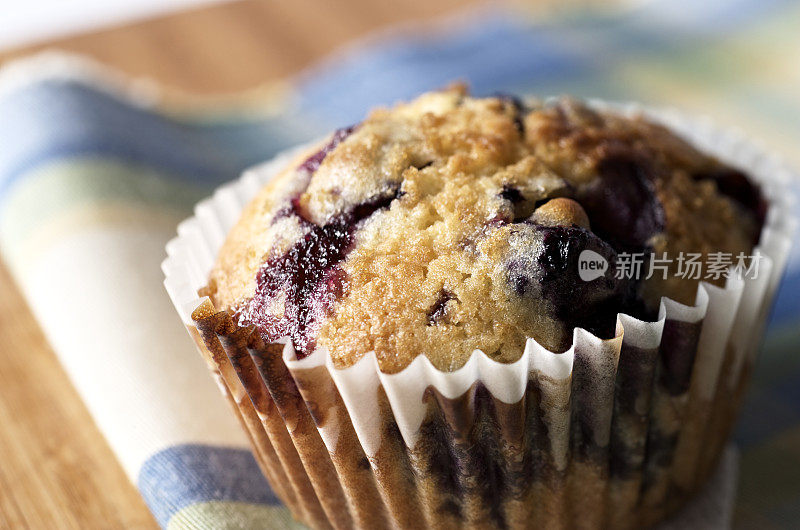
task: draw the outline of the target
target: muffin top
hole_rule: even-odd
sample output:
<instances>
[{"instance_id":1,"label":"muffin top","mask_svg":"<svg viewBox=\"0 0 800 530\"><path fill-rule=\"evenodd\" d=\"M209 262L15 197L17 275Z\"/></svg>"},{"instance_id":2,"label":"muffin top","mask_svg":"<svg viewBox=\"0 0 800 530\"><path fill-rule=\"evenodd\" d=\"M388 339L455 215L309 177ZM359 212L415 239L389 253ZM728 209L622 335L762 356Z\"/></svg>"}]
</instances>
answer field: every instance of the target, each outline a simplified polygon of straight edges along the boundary
<instances>
[{"instance_id":1,"label":"muffin top","mask_svg":"<svg viewBox=\"0 0 800 530\"><path fill-rule=\"evenodd\" d=\"M668 274L617 275L619 261L633 255L676 256L680 253L749 253L759 236L766 206L757 189L742 172L705 155L663 127L644 120L596 111L570 98L546 103L501 96L475 99L459 86L426 94L409 103L373 111L363 123L340 130L285 169L249 203L221 249L206 290L217 308L233 312L241 325L255 325L267 342L289 337L301 358L323 347L338 367L350 365L372 350L384 372L397 372L424 353L439 370L457 370L477 348L503 363L520 357L528 336L555 352L569 348L576 325L605 338L612 336L618 311L646 319L655 317L661 296L693 304L698 280L679 277L673 260ZM579 276L579 256L589 249L608 262L608 270L587 282Z\"/></svg>"}]
</instances>

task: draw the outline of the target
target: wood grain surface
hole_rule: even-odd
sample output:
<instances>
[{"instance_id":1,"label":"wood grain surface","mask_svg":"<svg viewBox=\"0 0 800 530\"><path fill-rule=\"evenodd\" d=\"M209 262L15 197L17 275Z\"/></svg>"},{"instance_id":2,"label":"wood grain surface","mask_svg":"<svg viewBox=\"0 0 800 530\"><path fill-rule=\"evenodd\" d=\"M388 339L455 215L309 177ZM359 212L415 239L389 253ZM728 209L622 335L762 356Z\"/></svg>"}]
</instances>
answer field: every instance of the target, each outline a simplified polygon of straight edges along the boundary
<instances>
[{"instance_id":1,"label":"wood grain surface","mask_svg":"<svg viewBox=\"0 0 800 530\"><path fill-rule=\"evenodd\" d=\"M157 526L137 492L123 472L59 364L5 268L0 261L0 350L0 528L71 529L152 528ZM295 73L338 47L372 30L395 23L419 21L456 10L465 3L457 0L347 0L335 2L320 0L294 0L290 1L248 1L225 4L15 50L0 51L0 63L43 49L56 48L84 54L129 74L148 77L185 92L204 95L238 92Z\"/></svg>"},{"instance_id":2,"label":"wood grain surface","mask_svg":"<svg viewBox=\"0 0 800 530\"><path fill-rule=\"evenodd\" d=\"M283 78L312 64L323 56L363 35L391 25L418 22L452 12L475 3L461 0L276 0L272 1L242 1L219 5L15 50L0 51L0 61L51 48L56 48L87 55L132 75L151 77L171 87L195 94L225 94L252 88L266 81Z\"/></svg>"}]
</instances>

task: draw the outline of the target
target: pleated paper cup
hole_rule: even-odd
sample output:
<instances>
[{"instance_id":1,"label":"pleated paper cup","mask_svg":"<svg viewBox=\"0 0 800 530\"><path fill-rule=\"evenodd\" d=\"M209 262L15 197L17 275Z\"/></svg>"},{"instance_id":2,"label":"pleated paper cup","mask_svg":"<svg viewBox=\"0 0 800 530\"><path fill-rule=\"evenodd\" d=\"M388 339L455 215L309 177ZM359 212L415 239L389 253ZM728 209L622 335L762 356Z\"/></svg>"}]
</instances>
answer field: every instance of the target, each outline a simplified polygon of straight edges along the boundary
<instances>
[{"instance_id":1,"label":"pleated paper cup","mask_svg":"<svg viewBox=\"0 0 800 530\"><path fill-rule=\"evenodd\" d=\"M760 240L752 253L760 258L757 274L731 276L724 287L701 283L693 307L663 297L656 322L644 322L624 314L617 315L616 336L605 341L578 327L569 351L553 354L530 338L517 362L502 365L476 350L465 365L454 372L440 372L421 354L400 373L382 374L372 351L348 368L336 368L323 348L300 360L289 343L266 343L255 329L239 327L229 314L214 307L210 299L199 295L226 235L251 197L299 154L295 149L251 170L197 205L194 216L181 224L164 263L165 284L179 314L251 440L256 458L272 487L300 521L316 528L625 528L653 524L679 509L701 486L714 469L736 417L754 363L769 310L785 265L795 225L787 185L793 174L737 132L718 130L706 121L663 110L647 110L635 105L612 105L595 101L592 106L632 115L640 113L682 135L699 148L747 171L761 186L770 206Z\"/></svg>"}]
</instances>

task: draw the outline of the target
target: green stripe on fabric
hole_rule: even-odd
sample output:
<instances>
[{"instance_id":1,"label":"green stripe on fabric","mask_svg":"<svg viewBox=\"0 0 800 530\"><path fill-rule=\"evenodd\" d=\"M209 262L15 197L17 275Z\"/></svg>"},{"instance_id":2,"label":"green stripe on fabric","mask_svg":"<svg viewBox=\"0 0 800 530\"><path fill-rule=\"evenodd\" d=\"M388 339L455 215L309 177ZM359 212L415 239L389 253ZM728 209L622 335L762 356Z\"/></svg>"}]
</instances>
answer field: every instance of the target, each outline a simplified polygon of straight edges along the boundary
<instances>
[{"instance_id":1,"label":"green stripe on fabric","mask_svg":"<svg viewBox=\"0 0 800 530\"><path fill-rule=\"evenodd\" d=\"M72 237L80 238L88 233L96 235L103 234L108 238L107 243L113 245L106 250L126 252L127 242L132 238L139 240L145 238L156 242L163 248L167 241L175 235L177 225L187 215L164 209L151 208L146 205L110 201L102 204L77 205L54 216L49 216L23 239L19 233L9 232L0 234L0 241L4 259L11 268L20 284L25 284L29 274L34 271L40 260L56 246L70 241ZM104 250L98 250L101 256Z\"/></svg>"},{"instance_id":2,"label":"green stripe on fabric","mask_svg":"<svg viewBox=\"0 0 800 530\"><path fill-rule=\"evenodd\" d=\"M798 122L800 107L797 103L797 79L787 81L786 72L791 72L797 60L790 51L798 48L800 41L796 27L800 19L800 8L792 7L759 21L743 31L723 38L708 39L700 45L694 40L668 48L658 54L632 52L631 57L620 65L617 74L608 76L613 84L611 91L617 95L624 94L635 100L657 103L665 101L702 114L710 114L718 123L741 127L751 136L756 137L794 163L800 165L800 158L793 143L800 129Z\"/></svg>"},{"instance_id":3,"label":"green stripe on fabric","mask_svg":"<svg viewBox=\"0 0 800 530\"><path fill-rule=\"evenodd\" d=\"M306 529L306 527L295 521L286 507L261 505L238 502L218 501L211 501L190 505L180 510L172 516L167 527L168 530L200 529L214 528L216 530L253 529L258 528L270 530L295 530Z\"/></svg>"},{"instance_id":4,"label":"green stripe on fabric","mask_svg":"<svg viewBox=\"0 0 800 530\"><path fill-rule=\"evenodd\" d=\"M39 226L73 208L90 204L102 205L109 202L137 204L145 204L152 208L161 208L188 216L194 204L210 192L208 188L178 181L175 177L148 167L125 164L118 161L100 158L81 158L60 161L48 164L27 175L12 187L3 201L2 216L0 220L0 232L6 245L13 245L19 241L24 241Z\"/></svg>"}]
</instances>

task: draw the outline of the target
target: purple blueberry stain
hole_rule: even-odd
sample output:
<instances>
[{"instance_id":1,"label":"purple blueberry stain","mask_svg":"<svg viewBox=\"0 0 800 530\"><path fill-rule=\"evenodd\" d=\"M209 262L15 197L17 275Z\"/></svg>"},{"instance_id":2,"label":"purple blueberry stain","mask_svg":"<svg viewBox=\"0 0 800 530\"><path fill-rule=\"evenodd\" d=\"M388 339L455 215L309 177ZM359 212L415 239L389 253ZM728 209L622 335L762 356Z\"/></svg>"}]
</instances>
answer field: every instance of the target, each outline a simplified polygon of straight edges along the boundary
<instances>
[{"instance_id":1,"label":"purple blueberry stain","mask_svg":"<svg viewBox=\"0 0 800 530\"><path fill-rule=\"evenodd\" d=\"M592 230L602 238L610 243L618 251L640 252L647 249L650 238L665 229L665 215L663 207L656 194L652 170L649 165L630 154L621 153L602 158L597 165L598 179L580 192L578 196L579 201L591 220Z\"/></svg>"},{"instance_id":2,"label":"purple blueberry stain","mask_svg":"<svg viewBox=\"0 0 800 530\"><path fill-rule=\"evenodd\" d=\"M431 307L428 312L427 319L429 326L436 325L446 322L447 314L447 304L451 301L457 301L457 299L453 293L446 289L442 289L439 294L435 303Z\"/></svg>"},{"instance_id":3,"label":"purple blueberry stain","mask_svg":"<svg viewBox=\"0 0 800 530\"><path fill-rule=\"evenodd\" d=\"M333 134L329 142L318 151L310 156L300 165L298 169L303 171L309 175L313 175L320 166L329 153L334 149L353 132L359 125L351 125L351 126L338 129Z\"/></svg>"},{"instance_id":4,"label":"purple blueberry stain","mask_svg":"<svg viewBox=\"0 0 800 530\"><path fill-rule=\"evenodd\" d=\"M582 327L600 336L612 336L616 313L632 307L631 298L636 291L630 280L616 278L613 273L617 255L615 249L590 231L577 226L546 226L524 221L516 225L511 255L506 263L507 279L512 290L524 300L528 297L545 299L552 305L555 315L570 328ZM591 281L584 281L579 277L580 255L585 250L592 250L604 258L610 264L607 273Z\"/></svg>"},{"instance_id":5,"label":"purple blueberry stain","mask_svg":"<svg viewBox=\"0 0 800 530\"><path fill-rule=\"evenodd\" d=\"M297 171L302 175L303 179L302 188L306 189L310 182L311 178L318 169L328 154L358 128L360 124L356 124L338 129L333 133L329 142L316 152L311 155L298 166ZM295 214L308 221L310 217L300 202L300 194L291 199L291 207L285 207L275 214L274 220L290 215Z\"/></svg>"},{"instance_id":6,"label":"purple blueberry stain","mask_svg":"<svg viewBox=\"0 0 800 530\"><path fill-rule=\"evenodd\" d=\"M695 173L691 177L697 181L711 181L715 183L719 192L731 199L753 215L758 225L759 234L766 218L767 208L767 203L759 187L744 173L737 169L729 167L721 167L712 170Z\"/></svg>"},{"instance_id":7,"label":"purple blueberry stain","mask_svg":"<svg viewBox=\"0 0 800 530\"><path fill-rule=\"evenodd\" d=\"M284 253L269 257L262 265L256 277L256 289L253 297L239 313L239 319L242 324L256 326L266 341L270 342L289 336L300 359L312 352L315 346L315 336L322 319L331 313L334 303L343 295L348 280L341 264L352 249L356 232L364 222L376 212L387 207L399 195L400 183L391 183L381 192L349 210L333 216L323 226L313 223L302 206L298 194L274 215L273 223L282 218L294 217L306 234ZM329 153L354 131L357 125L336 130L328 144L305 160L298 168L310 179Z\"/></svg>"},{"instance_id":8,"label":"purple blueberry stain","mask_svg":"<svg viewBox=\"0 0 800 530\"><path fill-rule=\"evenodd\" d=\"M389 206L396 197L398 188L393 188L344 213L334 216L325 224L320 226L306 220L295 210L293 214L306 231L305 235L283 254L268 258L261 267L257 276L255 294L240 313L240 322L257 326L266 341L271 342L287 336L291 339L299 358L303 358L312 352L315 346L315 337L322 319L330 314L334 304L343 294L346 288L347 279L341 264L352 249L356 233L366 219L376 212ZM276 311L275 304L282 305L282 311Z\"/></svg>"},{"instance_id":9,"label":"purple blueberry stain","mask_svg":"<svg viewBox=\"0 0 800 530\"><path fill-rule=\"evenodd\" d=\"M561 309L565 311L575 309L569 299L573 298L580 303L594 303L616 293L621 285L610 272L590 282L585 282L579 279L579 255L585 250L591 250L604 257L609 263L609 272L616 260L616 253L608 244L586 229L574 226L538 226L537 228L542 234L542 250L538 258L538 263L542 269L541 284L544 295L560 305L565 304Z\"/></svg>"},{"instance_id":10,"label":"purple blueberry stain","mask_svg":"<svg viewBox=\"0 0 800 530\"><path fill-rule=\"evenodd\" d=\"M549 198L541 201L533 202L527 199L517 187L509 184L504 184L498 196L501 199L508 202L510 206L510 219L507 219L503 216L499 216L507 222L518 222L522 221L530 216L536 208L539 203L547 202Z\"/></svg>"},{"instance_id":11,"label":"purple blueberry stain","mask_svg":"<svg viewBox=\"0 0 800 530\"><path fill-rule=\"evenodd\" d=\"M506 200L514 204L524 201L524 198L522 194L519 189L508 184L504 184L502 189L499 195L503 200Z\"/></svg>"},{"instance_id":12,"label":"purple blueberry stain","mask_svg":"<svg viewBox=\"0 0 800 530\"><path fill-rule=\"evenodd\" d=\"M521 136L525 135L524 121L523 117L527 109L523 101L516 95L505 93L496 93L495 97L511 106L514 111L513 119L515 127Z\"/></svg>"}]
</instances>

